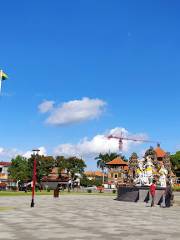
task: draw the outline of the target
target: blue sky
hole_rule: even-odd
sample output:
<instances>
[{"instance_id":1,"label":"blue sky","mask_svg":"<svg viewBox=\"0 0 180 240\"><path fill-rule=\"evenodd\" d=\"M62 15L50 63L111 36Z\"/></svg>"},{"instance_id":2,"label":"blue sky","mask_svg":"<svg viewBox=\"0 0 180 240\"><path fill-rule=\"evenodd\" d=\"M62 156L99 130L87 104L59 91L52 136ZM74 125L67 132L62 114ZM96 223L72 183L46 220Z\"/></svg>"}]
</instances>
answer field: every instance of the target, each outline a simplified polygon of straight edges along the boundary
<instances>
[{"instance_id":1,"label":"blue sky","mask_svg":"<svg viewBox=\"0 0 180 240\"><path fill-rule=\"evenodd\" d=\"M118 1L94 0L80 1L36 0L28 1L20 0L16 1L1 1L1 29L0 52L0 66L9 76L9 80L3 83L3 92L0 98L0 114L1 118L0 131L0 160L10 159L16 152L25 153L35 147L43 147L48 154L66 152L80 149L81 153L87 160L88 168L95 168L93 157L98 152L97 141L102 140L102 136L109 133L113 129L125 128L129 134L140 136L144 134L150 139L161 142L161 146L166 150L172 152L180 149L180 114L179 110L180 104L180 50L179 46L180 38L179 26L180 22L179 9L180 5L179 1L132 1ZM135 150L139 152L150 146L146 144L138 145L128 144L125 155ZM46 103L51 103L51 107L43 114L39 107ZM48 122L47 119L54 114L58 115L56 123ZM65 111L65 117L63 125L61 117ZM99 150L101 150L103 142L100 143ZM79 119L81 113L86 115Z\"/></svg>"}]
</instances>

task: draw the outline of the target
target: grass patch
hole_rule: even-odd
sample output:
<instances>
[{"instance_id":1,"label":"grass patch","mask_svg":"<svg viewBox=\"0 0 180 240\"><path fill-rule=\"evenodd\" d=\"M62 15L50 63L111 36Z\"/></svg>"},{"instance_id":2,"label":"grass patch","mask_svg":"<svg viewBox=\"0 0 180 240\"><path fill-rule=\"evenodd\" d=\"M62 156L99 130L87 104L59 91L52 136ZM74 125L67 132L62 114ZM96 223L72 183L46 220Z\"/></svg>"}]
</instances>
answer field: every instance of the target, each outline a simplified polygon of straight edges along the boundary
<instances>
[{"instance_id":1,"label":"grass patch","mask_svg":"<svg viewBox=\"0 0 180 240\"><path fill-rule=\"evenodd\" d=\"M32 194L33 193L29 192L26 193L22 191L16 191L18 192L10 191L1 191L0 193L0 197L3 196L31 196ZM52 195L53 193L53 191L48 192L46 191L42 191L40 192L36 192L35 195Z\"/></svg>"},{"instance_id":2,"label":"grass patch","mask_svg":"<svg viewBox=\"0 0 180 240\"><path fill-rule=\"evenodd\" d=\"M0 207L0 213L2 211L6 211L14 209L13 207Z\"/></svg>"},{"instance_id":3,"label":"grass patch","mask_svg":"<svg viewBox=\"0 0 180 240\"><path fill-rule=\"evenodd\" d=\"M61 195L91 195L108 196L113 196L115 195L111 192L106 193L108 192L101 193L97 192L95 192L87 193L89 192L77 192L73 191L69 192L65 191L61 191L60 194ZM27 193L19 191L20 192L6 191L1 191L0 193L0 197L7 196L11 197L16 196L31 196L32 194L31 192L27 192ZM51 190L50 192L44 191L39 192L41 191L39 191L35 193L36 196L40 196L51 195L53 196L53 191Z\"/></svg>"}]
</instances>

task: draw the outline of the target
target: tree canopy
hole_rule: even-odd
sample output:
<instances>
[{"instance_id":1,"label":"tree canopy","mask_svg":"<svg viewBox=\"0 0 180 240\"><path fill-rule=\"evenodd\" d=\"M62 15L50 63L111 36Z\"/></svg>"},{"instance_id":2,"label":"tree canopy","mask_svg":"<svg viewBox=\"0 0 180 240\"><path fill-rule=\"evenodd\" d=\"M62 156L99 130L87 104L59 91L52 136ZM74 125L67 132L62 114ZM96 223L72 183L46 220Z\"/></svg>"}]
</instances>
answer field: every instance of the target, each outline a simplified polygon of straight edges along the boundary
<instances>
[{"instance_id":1,"label":"tree canopy","mask_svg":"<svg viewBox=\"0 0 180 240\"><path fill-rule=\"evenodd\" d=\"M83 173L86 166L85 161L82 159L75 157L71 157L57 156L55 160L55 166L59 168L58 169L59 175L61 175L62 170L65 170L69 176L71 176L73 179L77 173L81 174Z\"/></svg>"},{"instance_id":2,"label":"tree canopy","mask_svg":"<svg viewBox=\"0 0 180 240\"><path fill-rule=\"evenodd\" d=\"M12 163L10 167L9 166L8 170L10 177L11 178L17 181L23 182L28 180L29 178L29 170L28 163L27 159L23 157L18 155L17 157L12 159L11 162Z\"/></svg>"},{"instance_id":3,"label":"tree canopy","mask_svg":"<svg viewBox=\"0 0 180 240\"><path fill-rule=\"evenodd\" d=\"M55 160L55 167L59 168L58 169L58 172L60 178L61 176L62 171L66 169L66 160L64 156L57 156Z\"/></svg>"},{"instance_id":4,"label":"tree canopy","mask_svg":"<svg viewBox=\"0 0 180 240\"><path fill-rule=\"evenodd\" d=\"M119 156L117 153L107 153L103 154L101 153L94 159L97 160L97 167L101 169L103 171L104 171L106 167L106 163L113 160L114 159Z\"/></svg>"},{"instance_id":5,"label":"tree canopy","mask_svg":"<svg viewBox=\"0 0 180 240\"><path fill-rule=\"evenodd\" d=\"M65 168L67 171L67 173L71 173L70 174L73 179L77 173L81 174L83 173L86 166L85 162L83 162L85 161L76 157L69 157L67 158L66 158L64 162L65 164Z\"/></svg>"},{"instance_id":6,"label":"tree canopy","mask_svg":"<svg viewBox=\"0 0 180 240\"><path fill-rule=\"evenodd\" d=\"M70 157L66 158L63 156L59 156L54 159L52 156L49 156L33 155L28 159L21 156L17 156L16 158L11 160L12 164L9 168L9 173L11 178L16 179L14 180L23 182L32 180L34 159L36 156L36 178L38 183L42 183L41 182L44 176L48 176L51 172L54 167L58 167L59 176L61 175L62 169L66 171L68 175L74 178L77 173L81 174L83 173L86 166L85 161L76 157Z\"/></svg>"},{"instance_id":7,"label":"tree canopy","mask_svg":"<svg viewBox=\"0 0 180 240\"><path fill-rule=\"evenodd\" d=\"M176 153L170 156L171 161L173 170L179 178L180 176L180 151L177 151Z\"/></svg>"},{"instance_id":8,"label":"tree canopy","mask_svg":"<svg viewBox=\"0 0 180 240\"><path fill-rule=\"evenodd\" d=\"M32 155L28 160L29 174L29 178L32 179L33 169L34 156L35 158L36 156L37 165L36 174L37 182L39 183L41 182L43 177L46 176L48 176L51 172L53 168L55 165L55 161L53 157L51 156L47 156L35 155L37 156Z\"/></svg>"}]
</instances>

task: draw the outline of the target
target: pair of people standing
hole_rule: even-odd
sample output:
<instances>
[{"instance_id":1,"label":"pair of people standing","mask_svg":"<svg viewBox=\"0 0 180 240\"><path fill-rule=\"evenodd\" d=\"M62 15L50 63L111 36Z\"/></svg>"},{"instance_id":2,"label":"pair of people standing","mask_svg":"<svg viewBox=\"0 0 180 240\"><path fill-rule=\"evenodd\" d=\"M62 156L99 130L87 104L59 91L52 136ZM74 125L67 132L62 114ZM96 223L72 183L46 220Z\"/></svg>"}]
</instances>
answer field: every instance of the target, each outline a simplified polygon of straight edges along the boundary
<instances>
[{"instance_id":1,"label":"pair of people standing","mask_svg":"<svg viewBox=\"0 0 180 240\"><path fill-rule=\"evenodd\" d=\"M161 199L159 203L161 205L159 206L168 207L172 206L173 194L172 188L170 183L168 180L167 183L166 188L164 194ZM151 202L151 207L154 207L155 203L156 189L156 182L154 179L153 182L150 186L150 193L152 201Z\"/></svg>"}]
</instances>

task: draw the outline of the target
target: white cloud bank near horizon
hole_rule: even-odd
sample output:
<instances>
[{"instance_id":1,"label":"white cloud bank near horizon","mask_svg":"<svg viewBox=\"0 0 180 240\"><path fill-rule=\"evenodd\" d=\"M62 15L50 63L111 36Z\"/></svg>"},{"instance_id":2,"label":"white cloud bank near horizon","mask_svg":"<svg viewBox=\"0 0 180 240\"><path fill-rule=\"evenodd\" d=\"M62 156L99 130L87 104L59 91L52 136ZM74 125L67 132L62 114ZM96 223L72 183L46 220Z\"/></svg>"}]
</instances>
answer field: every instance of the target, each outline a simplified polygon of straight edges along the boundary
<instances>
[{"instance_id":1,"label":"white cloud bank near horizon","mask_svg":"<svg viewBox=\"0 0 180 240\"><path fill-rule=\"evenodd\" d=\"M22 151L15 148L7 149L9 148L0 147L0 158L4 158L2 159L0 159L0 161L4 160L4 161L8 160L12 160L11 159L16 157L16 156L20 155L26 158L30 158L33 153L33 152L29 150L27 151ZM39 151L39 155L43 155L45 156L47 155L47 151L45 147L43 146L42 146L37 149L41 150Z\"/></svg>"},{"instance_id":2,"label":"white cloud bank near horizon","mask_svg":"<svg viewBox=\"0 0 180 240\"><path fill-rule=\"evenodd\" d=\"M131 138L133 138L141 140L146 139L147 139L147 135L141 133L132 135L124 128L117 127L115 128L110 130L104 134L99 134L93 137L92 139L84 138L81 140L76 144L67 143L58 145L54 150L54 155L76 156L86 158L93 157L100 153L115 152L119 153L119 143L118 139L108 139L108 137L106 136L112 135L118 137L120 137L122 133L124 137L128 137L130 134ZM123 140L123 147L122 152L127 153L130 149L130 148L138 144L140 144L143 142L136 142L127 140Z\"/></svg>"},{"instance_id":3,"label":"white cloud bank near horizon","mask_svg":"<svg viewBox=\"0 0 180 240\"><path fill-rule=\"evenodd\" d=\"M37 149L41 150L37 153L40 155L48 156L47 155L47 151L45 147L43 146L42 146ZM28 158L30 158L33 153L33 151L28 151L24 153L23 156L23 157Z\"/></svg>"},{"instance_id":4,"label":"white cloud bank near horizon","mask_svg":"<svg viewBox=\"0 0 180 240\"><path fill-rule=\"evenodd\" d=\"M74 100L67 102L65 102L59 105L55 106L55 102L53 101L43 101L38 107L40 113L49 113L49 115L45 121L47 124L54 125L60 125L58 126L82 122L89 120L97 119L104 111L105 105L106 107L106 102L102 100L98 99L91 99L86 97L79 100Z\"/></svg>"},{"instance_id":5,"label":"white cloud bank near horizon","mask_svg":"<svg viewBox=\"0 0 180 240\"><path fill-rule=\"evenodd\" d=\"M20 150L19 152L18 149L14 148L12 148L8 149L10 148L0 147L0 158L4 158L6 159L4 160L12 158L18 155L19 154L21 154ZM0 160L0 161L3 160L3 159Z\"/></svg>"},{"instance_id":6,"label":"white cloud bank near horizon","mask_svg":"<svg viewBox=\"0 0 180 240\"><path fill-rule=\"evenodd\" d=\"M96 135L92 138L91 139L85 138L81 139L78 143L74 144L70 143L64 143L60 144L56 147L55 147L51 153L47 153L47 151L46 147L42 146L38 148L40 150L39 154L44 156L49 155L58 156L56 155L83 157L85 160L93 158L99 154L100 153L115 152L119 153L119 143L118 139L108 139L108 136L111 135L118 137L122 134L124 138L125 137L129 137L141 140L146 139L148 138L146 134L140 133L139 133L132 135L128 130L124 128L117 127L103 133ZM15 148L9 149L1 147L0 148L0 156L1 160L10 160L18 155L20 155L27 158L31 157L32 151L28 150L29 151L22 151ZM123 140L123 154L125 154L129 151L135 146L139 145L144 142L132 142L134 141Z\"/></svg>"}]
</instances>

